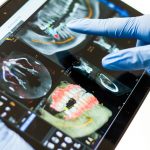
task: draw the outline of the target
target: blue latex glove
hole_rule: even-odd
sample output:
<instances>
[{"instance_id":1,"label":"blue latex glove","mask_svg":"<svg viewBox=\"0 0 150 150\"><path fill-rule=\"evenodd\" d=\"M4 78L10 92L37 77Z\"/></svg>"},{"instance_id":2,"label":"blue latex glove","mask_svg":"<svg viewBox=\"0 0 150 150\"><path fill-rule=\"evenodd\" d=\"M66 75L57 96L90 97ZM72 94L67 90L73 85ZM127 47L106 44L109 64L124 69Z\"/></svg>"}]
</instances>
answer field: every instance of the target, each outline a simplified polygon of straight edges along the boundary
<instances>
[{"instance_id":1,"label":"blue latex glove","mask_svg":"<svg viewBox=\"0 0 150 150\"><path fill-rule=\"evenodd\" d=\"M87 34L97 35L113 37L124 38L134 38L138 39L136 47L123 50L122 50L118 52L114 52L108 55L102 59L102 64L105 68L113 70L135 70L146 69L150 74L150 15L146 15L138 17L122 18L99 19L79 19L73 20L67 24L68 28L76 32Z\"/></svg>"},{"instance_id":2,"label":"blue latex glove","mask_svg":"<svg viewBox=\"0 0 150 150\"><path fill-rule=\"evenodd\" d=\"M21 137L14 132L7 128L1 121L0 119L0 150L33 150L33 148L26 143Z\"/></svg>"}]
</instances>

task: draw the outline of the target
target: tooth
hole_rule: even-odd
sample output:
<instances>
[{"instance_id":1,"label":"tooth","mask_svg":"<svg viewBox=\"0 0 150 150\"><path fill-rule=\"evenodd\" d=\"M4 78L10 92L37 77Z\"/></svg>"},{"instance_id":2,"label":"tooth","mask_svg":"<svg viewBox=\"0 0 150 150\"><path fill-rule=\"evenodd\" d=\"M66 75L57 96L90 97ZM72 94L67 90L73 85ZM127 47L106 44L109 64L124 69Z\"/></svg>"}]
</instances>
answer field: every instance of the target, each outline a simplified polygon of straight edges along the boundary
<instances>
[{"instance_id":1,"label":"tooth","mask_svg":"<svg viewBox=\"0 0 150 150\"><path fill-rule=\"evenodd\" d=\"M58 32L60 37L63 39L65 39L66 38L64 34L60 29Z\"/></svg>"},{"instance_id":2,"label":"tooth","mask_svg":"<svg viewBox=\"0 0 150 150\"><path fill-rule=\"evenodd\" d=\"M76 109L78 108L74 107L69 110L72 115L74 113L78 110Z\"/></svg>"},{"instance_id":3,"label":"tooth","mask_svg":"<svg viewBox=\"0 0 150 150\"><path fill-rule=\"evenodd\" d=\"M70 98L70 96L69 98L67 94L64 94L64 96L62 100L62 103L63 107L62 105L63 108L67 106L65 105L69 102Z\"/></svg>"},{"instance_id":4,"label":"tooth","mask_svg":"<svg viewBox=\"0 0 150 150\"><path fill-rule=\"evenodd\" d=\"M66 93L66 94L69 98L73 98L71 93L69 92Z\"/></svg>"},{"instance_id":5,"label":"tooth","mask_svg":"<svg viewBox=\"0 0 150 150\"><path fill-rule=\"evenodd\" d=\"M68 117L71 117L72 115L72 113L68 110L66 110L65 113Z\"/></svg>"}]
</instances>

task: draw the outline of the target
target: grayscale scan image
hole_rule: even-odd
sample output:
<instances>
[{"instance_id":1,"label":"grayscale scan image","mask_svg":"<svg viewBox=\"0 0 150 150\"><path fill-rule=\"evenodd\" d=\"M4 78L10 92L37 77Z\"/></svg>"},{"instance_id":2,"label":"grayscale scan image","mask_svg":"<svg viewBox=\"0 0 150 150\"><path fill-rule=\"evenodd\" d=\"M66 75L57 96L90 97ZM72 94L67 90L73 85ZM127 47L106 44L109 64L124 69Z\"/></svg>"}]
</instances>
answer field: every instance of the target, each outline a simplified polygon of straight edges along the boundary
<instances>
[{"instance_id":1,"label":"grayscale scan image","mask_svg":"<svg viewBox=\"0 0 150 150\"><path fill-rule=\"evenodd\" d=\"M66 26L66 25L69 21L73 19L86 18L98 18L100 14L99 9L99 3L95 0L49 0L41 10L34 15L30 20L18 34L17 36L24 42L36 50L43 54L47 55L51 55L57 53L55 52L59 52L72 49L86 41L87 37L86 35L76 33L69 30Z\"/></svg>"},{"instance_id":2,"label":"grayscale scan image","mask_svg":"<svg viewBox=\"0 0 150 150\"><path fill-rule=\"evenodd\" d=\"M51 89L52 83L51 77L48 71L44 65L40 62L34 58L26 54L22 53L13 52L8 55L4 53L3 52L3 56L0 52L0 65L1 69L0 70L1 74L0 83L1 88L5 90L8 93L13 96L21 99L36 99L45 96L49 91ZM42 73L42 74L40 73L41 71Z\"/></svg>"}]
</instances>

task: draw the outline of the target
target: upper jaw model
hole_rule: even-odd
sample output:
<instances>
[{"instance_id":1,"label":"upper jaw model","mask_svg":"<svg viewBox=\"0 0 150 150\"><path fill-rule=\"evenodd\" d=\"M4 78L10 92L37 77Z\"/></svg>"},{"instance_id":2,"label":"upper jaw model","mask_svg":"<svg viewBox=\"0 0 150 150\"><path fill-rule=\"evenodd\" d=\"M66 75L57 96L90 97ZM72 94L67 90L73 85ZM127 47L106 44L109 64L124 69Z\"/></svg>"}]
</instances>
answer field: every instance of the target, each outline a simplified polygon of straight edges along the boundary
<instances>
[{"instance_id":1,"label":"upper jaw model","mask_svg":"<svg viewBox=\"0 0 150 150\"><path fill-rule=\"evenodd\" d=\"M82 18L98 18L99 16L99 3L95 0L75 0L77 1L69 0L51 0L33 17L35 18L31 20L33 21L28 22L28 25L18 33L19 38L32 47L38 51L44 54L49 55L55 54L57 52L68 50L73 48L77 46L86 40L87 36L82 34L75 33L71 31L66 27L66 23L73 19Z\"/></svg>"}]
</instances>

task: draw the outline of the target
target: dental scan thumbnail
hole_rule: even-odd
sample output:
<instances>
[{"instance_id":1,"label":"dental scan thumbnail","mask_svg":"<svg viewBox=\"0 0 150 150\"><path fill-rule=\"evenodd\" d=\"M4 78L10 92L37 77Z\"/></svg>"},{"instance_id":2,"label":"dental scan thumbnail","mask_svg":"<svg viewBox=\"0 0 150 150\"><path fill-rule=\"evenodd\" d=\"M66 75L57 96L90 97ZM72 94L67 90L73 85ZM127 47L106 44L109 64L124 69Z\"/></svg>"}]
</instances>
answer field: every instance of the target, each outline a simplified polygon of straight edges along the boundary
<instances>
[{"instance_id":1,"label":"dental scan thumbnail","mask_svg":"<svg viewBox=\"0 0 150 150\"><path fill-rule=\"evenodd\" d=\"M86 41L87 37L87 35L80 34L70 31L66 26L67 22L68 22L73 19L86 18L98 18L100 14L99 9L99 5L98 1L94 0L79 0L75 1L69 0L49 0L47 4L36 14L34 15L30 21L28 21L27 25L19 32L17 36L24 42L33 48L41 53L46 55L50 55L54 54L58 52L69 50L75 48L75 47L80 45Z\"/></svg>"},{"instance_id":2,"label":"dental scan thumbnail","mask_svg":"<svg viewBox=\"0 0 150 150\"><path fill-rule=\"evenodd\" d=\"M87 136L93 133L103 126L109 119L112 115L112 112L107 107L103 106L95 96L84 89L81 86L62 81L55 89L50 96L47 101L45 106L44 107L40 109L41 117L48 122L63 131L70 136L75 138L79 138Z\"/></svg>"}]
</instances>

